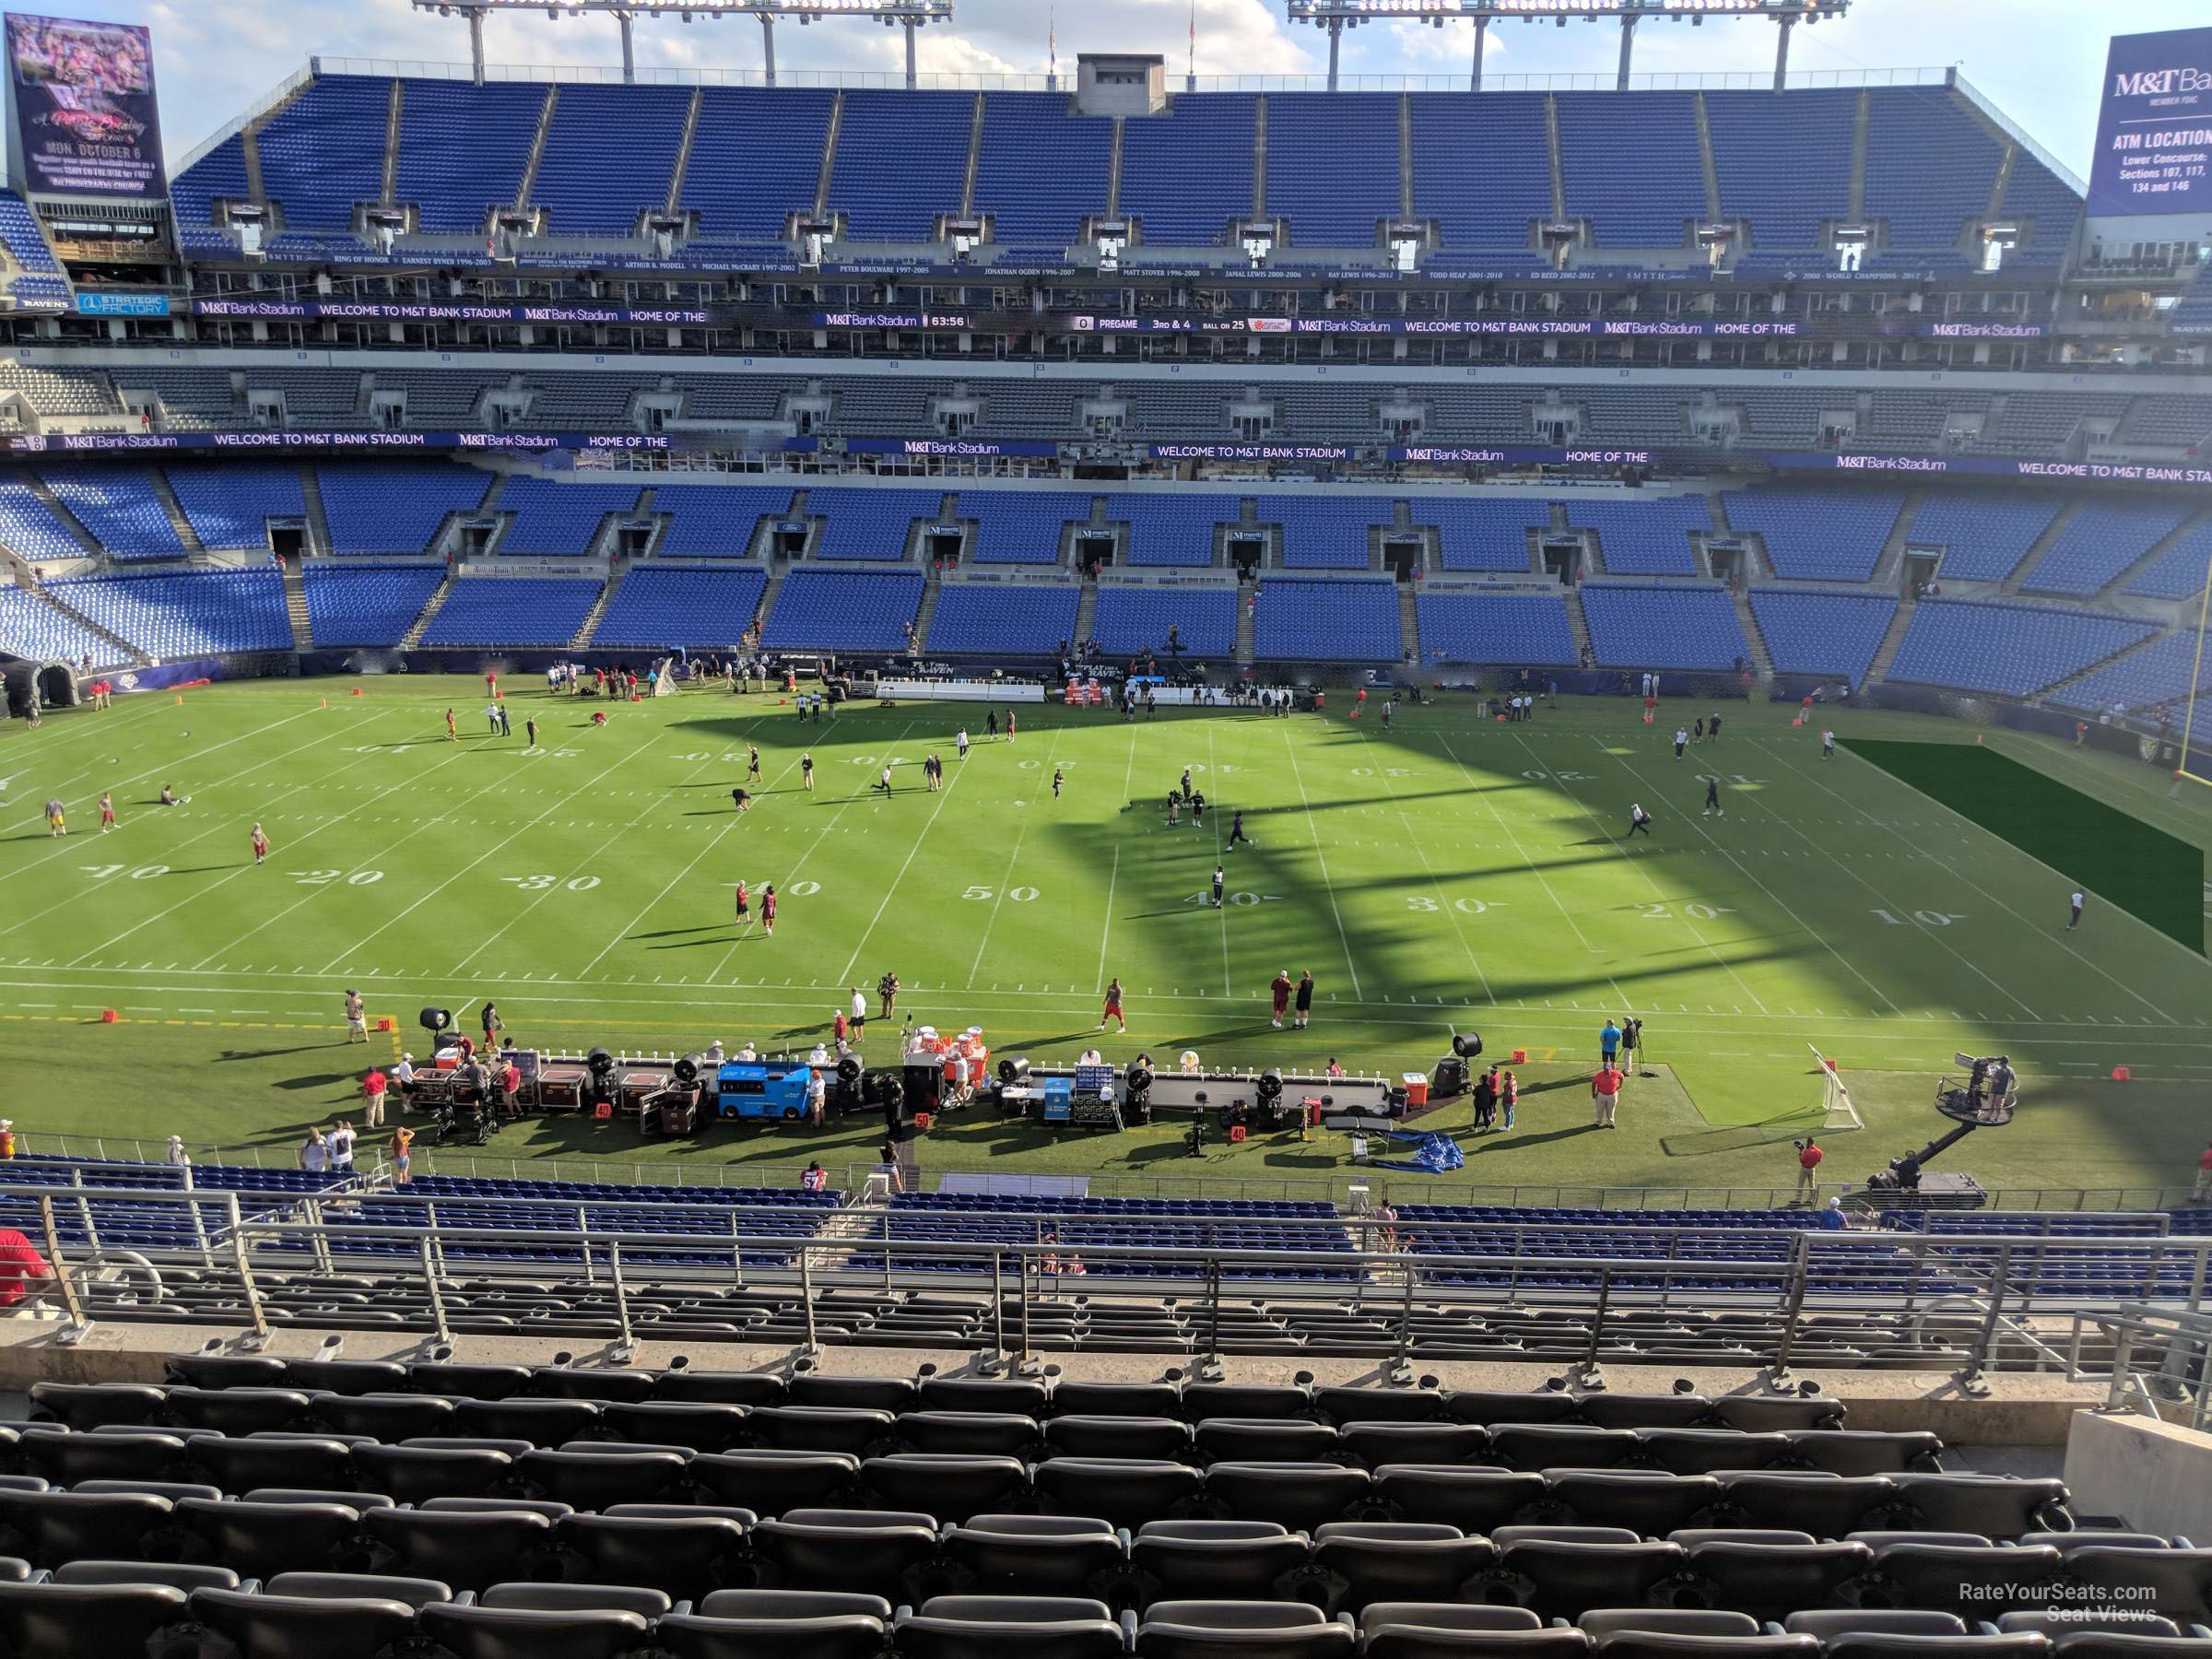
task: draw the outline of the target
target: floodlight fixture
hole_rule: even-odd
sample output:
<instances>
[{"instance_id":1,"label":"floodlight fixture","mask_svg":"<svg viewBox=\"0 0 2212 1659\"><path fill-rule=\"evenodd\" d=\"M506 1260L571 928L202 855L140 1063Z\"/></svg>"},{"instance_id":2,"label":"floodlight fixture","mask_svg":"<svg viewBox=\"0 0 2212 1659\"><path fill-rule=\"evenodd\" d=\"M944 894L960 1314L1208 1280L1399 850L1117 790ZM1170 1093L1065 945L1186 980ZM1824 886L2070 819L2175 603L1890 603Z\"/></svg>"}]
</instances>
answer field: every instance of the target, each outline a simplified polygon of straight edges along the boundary
<instances>
[{"instance_id":1,"label":"floodlight fixture","mask_svg":"<svg viewBox=\"0 0 2212 1659\"><path fill-rule=\"evenodd\" d=\"M1774 83L1777 91L1784 86L1793 28L1846 15L1852 0L1286 0L1288 21L1325 28L1330 41L1329 88L1337 88L1339 53L1343 30L1371 21L1407 20L1440 28L1449 21L1470 21L1475 27L1475 41L1471 88L1480 91L1484 51L1489 24L1502 20L1539 21L1547 18L1562 29L1571 18L1619 23L1621 38L1618 87L1628 90L1636 26L1644 19L1688 21L1698 27L1708 18L1764 19L1777 23L1779 35Z\"/></svg>"},{"instance_id":2,"label":"floodlight fixture","mask_svg":"<svg viewBox=\"0 0 2212 1659\"><path fill-rule=\"evenodd\" d=\"M484 21L490 15L543 10L549 19L594 13L613 16L621 33L625 82L635 81L634 25L637 17L675 17L684 22L737 17L758 18L763 30L766 79L772 86L775 80L774 26L779 18L794 18L803 25L839 17L877 21L886 27L902 27L906 33L906 79L910 88L916 84L916 30L931 23L951 20L954 0L684 0L666 5L658 0L411 0L416 8L449 17L458 14L469 19L475 79L481 85L485 76Z\"/></svg>"}]
</instances>

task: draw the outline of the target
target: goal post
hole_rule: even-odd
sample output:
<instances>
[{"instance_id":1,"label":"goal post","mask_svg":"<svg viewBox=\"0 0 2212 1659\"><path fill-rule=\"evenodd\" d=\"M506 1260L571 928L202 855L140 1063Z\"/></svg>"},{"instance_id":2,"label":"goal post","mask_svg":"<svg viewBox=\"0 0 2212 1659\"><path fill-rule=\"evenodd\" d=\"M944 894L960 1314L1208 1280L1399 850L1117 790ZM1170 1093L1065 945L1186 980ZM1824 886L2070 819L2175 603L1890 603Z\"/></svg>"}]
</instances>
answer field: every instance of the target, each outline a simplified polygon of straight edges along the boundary
<instances>
[{"instance_id":1,"label":"goal post","mask_svg":"<svg viewBox=\"0 0 2212 1659\"><path fill-rule=\"evenodd\" d=\"M1863 1131L1865 1125L1853 1104L1838 1065L1833 1059L1823 1054L1817 1045L1807 1043L1818 1063L1822 1090L1820 1107L1823 1115L1821 1127L1824 1132Z\"/></svg>"},{"instance_id":2,"label":"goal post","mask_svg":"<svg viewBox=\"0 0 2212 1659\"><path fill-rule=\"evenodd\" d=\"M665 697L677 694L678 688L674 670L676 661L675 657L666 657L658 661L653 667L652 680L653 697Z\"/></svg>"}]
</instances>

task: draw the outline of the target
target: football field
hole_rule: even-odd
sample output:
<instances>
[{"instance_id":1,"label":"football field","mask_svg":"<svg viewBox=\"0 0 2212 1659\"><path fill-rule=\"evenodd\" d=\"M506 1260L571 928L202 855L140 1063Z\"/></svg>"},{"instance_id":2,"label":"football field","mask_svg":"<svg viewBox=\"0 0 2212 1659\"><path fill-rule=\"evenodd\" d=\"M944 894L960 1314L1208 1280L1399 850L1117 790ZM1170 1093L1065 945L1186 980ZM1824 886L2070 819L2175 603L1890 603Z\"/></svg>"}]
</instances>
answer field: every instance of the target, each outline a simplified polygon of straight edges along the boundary
<instances>
[{"instance_id":1,"label":"football field","mask_svg":"<svg viewBox=\"0 0 2212 1659\"><path fill-rule=\"evenodd\" d=\"M512 737L488 734L482 681L453 677L242 684L143 696L0 735L0 1091L19 1132L276 1147L352 1103L359 1072L418 1044L418 1009L441 1005L472 1031L488 997L522 1045L681 1053L708 1043L811 1044L848 994L897 971L902 1009L942 1029L981 1026L994 1052L1063 1061L1095 1041L1114 1062L1134 1056L1426 1072L1457 1031L1480 1031L1492 1059L1526 1050L1517 1131L1464 1142L1469 1184L1785 1185L1794 1172L1787 1136L1818 1121L1814 1048L1839 1060L1869 1132L1830 1138L1831 1174L1859 1176L1944 1128L1928 1103L1955 1051L2008 1052L2024 1083L2021 1117L1944 1161L2006 1187L2185 1187L2209 1130L2212 971L2202 954L2090 891L2080 930L2065 929L2072 879L1850 750L1853 737L1972 746L1966 725L1839 710L1834 759L1779 705L1723 704L1724 735L1675 758L1672 731L1712 709L1669 702L1649 728L1628 700L1570 700L1521 725L1482 722L1467 699L1353 721L1340 693L1324 717L1020 708L1018 737L985 737L982 707L914 703L803 724L779 698L698 692L614 709L608 726L526 680L511 688ZM976 1115L933 1134L924 1163L1182 1177L1335 1177L1341 1146L1255 1143L1182 1162L1175 1127L1066 1141ZM630 1126L546 1122L501 1132L494 1154L789 1165L863 1154L878 1124L821 1132L712 1129L696 1143L643 1143ZM1992 732L1992 747L2200 849L2212 840L2212 800L2169 798L2162 776L2116 759ZM1643 1018L1654 1076L1632 1083L1618 1134L1589 1133L1586 1077L1606 1016ZM1267 982L1310 970L1318 987L1310 1031L1270 1029ZM347 1050L340 1002L348 986L399 1031ZM1202 824L1166 825L1165 796L1186 769L1209 803ZM1101 990L1115 976L1126 989L1130 1035L1096 1037ZM752 744L761 759L750 812L733 808ZM759 925L759 894L772 881L782 904L773 938ZM66 803L69 835L48 837L46 799ZM756 895L752 923L733 921L734 883ZM944 757L946 788L925 788L922 760ZM100 833L100 792L112 791L120 825ZM248 841L258 820L274 850L257 868ZM1724 816L1703 816L1706 777L1717 778ZM871 1032L869 1061L892 1064L895 1043ZM1653 815L1651 835L1629 834L1632 803ZM1252 844L1226 845L1237 811ZM1465 1127L1464 1105L1427 1125Z\"/></svg>"}]
</instances>

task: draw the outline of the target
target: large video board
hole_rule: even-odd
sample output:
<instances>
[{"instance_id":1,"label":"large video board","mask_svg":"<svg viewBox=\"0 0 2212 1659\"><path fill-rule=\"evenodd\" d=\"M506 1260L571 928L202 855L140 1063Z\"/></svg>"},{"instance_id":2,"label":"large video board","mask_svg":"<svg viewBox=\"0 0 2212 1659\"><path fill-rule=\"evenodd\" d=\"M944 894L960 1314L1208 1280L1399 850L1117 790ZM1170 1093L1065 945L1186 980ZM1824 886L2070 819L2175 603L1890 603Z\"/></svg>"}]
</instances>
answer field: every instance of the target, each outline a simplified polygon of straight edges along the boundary
<instances>
[{"instance_id":1,"label":"large video board","mask_svg":"<svg viewBox=\"0 0 2212 1659\"><path fill-rule=\"evenodd\" d=\"M2090 218L2162 217L2212 209L2212 27L2112 38L2102 88L2099 131L2088 196Z\"/></svg>"},{"instance_id":2,"label":"large video board","mask_svg":"<svg viewBox=\"0 0 2212 1659\"><path fill-rule=\"evenodd\" d=\"M6 13L5 21L9 82L25 186L32 193L85 196L160 198L166 192L149 31L136 26Z\"/></svg>"}]
</instances>

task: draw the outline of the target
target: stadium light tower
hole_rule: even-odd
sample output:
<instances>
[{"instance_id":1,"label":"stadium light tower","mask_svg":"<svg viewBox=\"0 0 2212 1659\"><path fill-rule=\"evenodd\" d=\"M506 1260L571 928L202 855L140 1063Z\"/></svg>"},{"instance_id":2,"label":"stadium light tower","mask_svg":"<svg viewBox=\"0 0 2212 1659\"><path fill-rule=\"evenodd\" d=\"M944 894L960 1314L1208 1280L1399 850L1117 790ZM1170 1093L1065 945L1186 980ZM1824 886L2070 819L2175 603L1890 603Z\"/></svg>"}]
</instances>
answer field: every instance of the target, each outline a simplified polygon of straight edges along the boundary
<instances>
[{"instance_id":1,"label":"stadium light tower","mask_svg":"<svg viewBox=\"0 0 2212 1659\"><path fill-rule=\"evenodd\" d=\"M1329 37L1328 89L1337 90L1341 41L1344 30L1374 20L1410 20L1440 28L1450 21L1469 20L1475 27L1471 90L1481 90L1488 28L1493 20L1555 21L1562 26L1569 18L1618 21L1621 30L1618 88L1629 89L1636 27L1645 18L1700 23L1706 18L1764 18L1777 23L1779 35L1773 87L1783 89L1794 27L1845 14L1852 0L1287 0L1288 21L1311 23L1326 29Z\"/></svg>"},{"instance_id":2,"label":"stadium light tower","mask_svg":"<svg viewBox=\"0 0 2212 1659\"><path fill-rule=\"evenodd\" d=\"M775 84L774 27L778 18L795 18L804 25L826 18L845 18L870 19L905 29L907 87L916 85L916 31L928 23L951 19L954 0L677 0L677 4L654 0L411 0L416 7L445 17L463 15L469 21L475 79L481 85L485 75L484 22L490 14L543 11L550 18L594 13L611 14L620 26L625 82L635 81L634 21L641 14L655 18L674 14L686 23L703 18L756 18L762 26L767 82Z\"/></svg>"}]
</instances>

